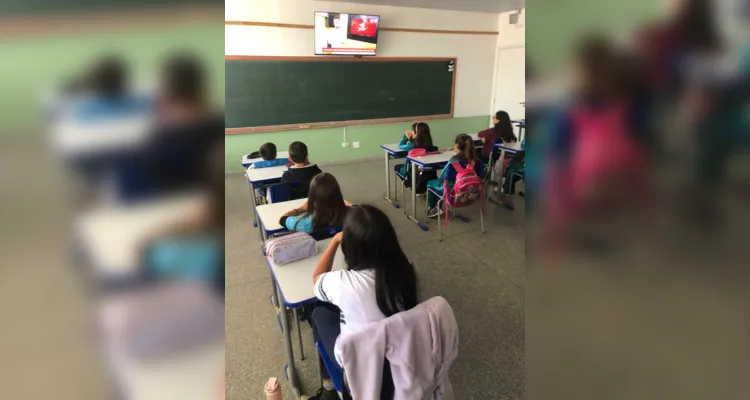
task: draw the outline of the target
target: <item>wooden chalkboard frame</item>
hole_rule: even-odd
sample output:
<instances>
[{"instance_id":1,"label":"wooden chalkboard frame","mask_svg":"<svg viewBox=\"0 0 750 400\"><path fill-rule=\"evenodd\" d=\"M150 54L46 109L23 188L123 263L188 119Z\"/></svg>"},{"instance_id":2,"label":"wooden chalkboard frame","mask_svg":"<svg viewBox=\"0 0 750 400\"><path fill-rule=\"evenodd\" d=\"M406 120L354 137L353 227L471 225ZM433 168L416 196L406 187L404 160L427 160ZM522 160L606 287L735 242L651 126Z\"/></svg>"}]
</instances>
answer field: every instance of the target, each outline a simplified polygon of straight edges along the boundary
<instances>
[{"instance_id":1,"label":"wooden chalkboard frame","mask_svg":"<svg viewBox=\"0 0 750 400\"><path fill-rule=\"evenodd\" d=\"M416 62L425 61L454 61L454 69L451 92L451 109L449 114L442 114L419 116L357 120L291 124L267 126L226 128L225 135L240 134L309 129L367 125L375 124L390 123L452 118L454 114L456 80L458 59L454 58L428 57L370 57L332 56L247 56L227 55L224 60L258 60L271 61L275 60L284 61L314 61L325 62L338 61L373 62L412 61Z\"/></svg>"}]
</instances>

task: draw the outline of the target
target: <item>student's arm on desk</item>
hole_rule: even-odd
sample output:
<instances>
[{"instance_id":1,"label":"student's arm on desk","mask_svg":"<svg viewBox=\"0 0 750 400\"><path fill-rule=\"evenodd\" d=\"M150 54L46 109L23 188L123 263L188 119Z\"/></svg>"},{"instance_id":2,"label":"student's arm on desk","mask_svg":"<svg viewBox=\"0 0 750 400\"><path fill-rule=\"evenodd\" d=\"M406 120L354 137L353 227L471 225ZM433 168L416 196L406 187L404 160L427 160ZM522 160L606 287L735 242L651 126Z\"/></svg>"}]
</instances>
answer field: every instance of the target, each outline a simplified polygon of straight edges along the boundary
<instances>
[{"instance_id":1,"label":"student's arm on desk","mask_svg":"<svg viewBox=\"0 0 750 400\"><path fill-rule=\"evenodd\" d=\"M297 216L304 212L306 212L308 208L308 205L307 201L299 207L291 210L283 214L282 213L282 217Z\"/></svg>"},{"instance_id":2,"label":"student's arm on desk","mask_svg":"<svg viewBox=\"0 0 750 400\"><path fill-rule=\"evenodd\" d=\"M355 205L354 204L350 202L346 201L344 201L344 202L347 207L351 207Z\"/></svg>"},{"instance_id":3,"label":"student's arm on desk","mask_svg":"<svg viewBox=\"0 0 750 400\"><path fill-rule=\"evenodd\" d=\"M334 258L341 242L342 232L340 232L334 236L329 245L321 257L315 269L313 276L313 284L317 284L318 278L323 274L331 271L333 264Z\"/></svg>"}]
</instances>

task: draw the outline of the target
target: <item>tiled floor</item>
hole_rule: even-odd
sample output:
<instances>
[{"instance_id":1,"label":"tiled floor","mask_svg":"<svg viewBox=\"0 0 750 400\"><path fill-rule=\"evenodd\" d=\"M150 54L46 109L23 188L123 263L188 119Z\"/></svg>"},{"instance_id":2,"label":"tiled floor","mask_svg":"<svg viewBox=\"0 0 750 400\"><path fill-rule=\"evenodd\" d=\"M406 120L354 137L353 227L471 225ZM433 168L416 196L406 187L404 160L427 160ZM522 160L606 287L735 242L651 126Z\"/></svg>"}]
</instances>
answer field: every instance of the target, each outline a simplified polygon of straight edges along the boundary
<instances>
[{"instance_id":1,"label":"tiled floor","mask_svg":"<svg viewBox=\"0 0 750 400\"><path fill-rule=\"evenodd\" d=\"M432 230L424 232L404 216L403 209L396 209L383 200L384 182L382 162L363 162L321 168L337 177L346 199L355 203L368 203L378 206L388 214L396 229L405 252L416 265L423 300L437 294L445 297L453 308L460 328L459 357L451 369L451 381L460 399L519 399L524 397L524 290L525 252L523 207L521 203L513 213L488 202L486 206L485 233L480 232L478 207L464 212L472 221L450 220L443 243L439 243L435 220L431 224ZM226 248L227 252L226 339L227 400L260 399L264 382L271 376L282 378L285 359L282 336L268 300L271 288L267 265L260 255L257 229L253 229L248 186L242 174L229 174L226 183ZM302 332L306 359L297 363L306 394L312 394L317 388L317 371L310 327L305 324ZM284 399L293 399L291 389L283 380ZM295 359L299 360L298 347L294 334Z\"/></svg>"}]
</instances>

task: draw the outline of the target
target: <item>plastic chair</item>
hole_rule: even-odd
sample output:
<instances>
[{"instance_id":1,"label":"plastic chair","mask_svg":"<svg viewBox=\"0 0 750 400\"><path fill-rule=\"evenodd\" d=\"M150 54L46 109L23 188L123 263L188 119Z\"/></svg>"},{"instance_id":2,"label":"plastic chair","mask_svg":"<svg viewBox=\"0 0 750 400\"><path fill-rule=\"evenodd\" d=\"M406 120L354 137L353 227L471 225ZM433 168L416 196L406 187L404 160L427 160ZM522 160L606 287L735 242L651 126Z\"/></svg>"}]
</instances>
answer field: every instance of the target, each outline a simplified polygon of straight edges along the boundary
<instances>
[{"instance_id":1,"label":"plastic chair","mask_svg":"<svg viewBox=\"0 0 750 400\"><path fill-rule=\"evenodd\" d=\"M456 213L456 209L466 207L472 205L479 199L481 199L480 217L481 227L481 232L485 233L483 220L484 214L484 185L479 185L478 194L477 192L478 197L476 197L468 203L460 204L455 203L455 199L451 195L448 190L448 182L445 180L443 187L443 193L434 188L428 187L428 190L439 197L436 209L441 210L441 202L445 209L446 214L444 224L448 226L448 213L452 210L454 214L454 218L457 217L464 222L469 222L469 219ZM442 241L442 231L439 222L438 224L439 240Z\"/></svg>"}]
</instances>

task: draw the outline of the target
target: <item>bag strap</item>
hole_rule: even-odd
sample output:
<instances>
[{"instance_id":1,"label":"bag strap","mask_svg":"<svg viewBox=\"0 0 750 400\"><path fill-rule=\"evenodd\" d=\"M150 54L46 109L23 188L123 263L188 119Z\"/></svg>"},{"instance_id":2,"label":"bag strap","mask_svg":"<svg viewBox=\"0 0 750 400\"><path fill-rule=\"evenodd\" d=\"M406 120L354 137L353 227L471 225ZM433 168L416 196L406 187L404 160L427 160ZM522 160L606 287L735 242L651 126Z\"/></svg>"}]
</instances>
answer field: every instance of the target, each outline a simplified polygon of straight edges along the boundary
<instances>
[{"instance_id":1,"label":"bag strap","mask_svg":"<svg viewBox=\"0 0 750 400\"><path fill-rule=\"evenodd\" d=\"M464 171L464 169L457 160L456 161L451 162L451 164L458 174Z\"/></svg>"}]
</instances>

